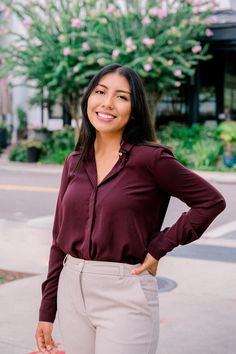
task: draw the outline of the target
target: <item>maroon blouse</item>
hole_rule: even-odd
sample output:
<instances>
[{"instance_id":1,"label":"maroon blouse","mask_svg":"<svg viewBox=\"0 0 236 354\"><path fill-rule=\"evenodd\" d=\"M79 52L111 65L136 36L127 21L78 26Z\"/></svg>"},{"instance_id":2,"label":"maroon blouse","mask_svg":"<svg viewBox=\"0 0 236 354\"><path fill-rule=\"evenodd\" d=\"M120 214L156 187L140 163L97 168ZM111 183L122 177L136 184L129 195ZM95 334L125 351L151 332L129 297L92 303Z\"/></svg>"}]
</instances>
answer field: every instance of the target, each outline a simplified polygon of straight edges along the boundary
<instances>
[{"instance_id":1,"label":"maroon blouse","mask_svg":"<svg viewBox=\"0 0 236 354\"><path fill-rule=\"evenodd\" d=\"M42 285L43 296L40 309L40 321L54 322L57 308L57 290L59 277L63 264L63 260L66 254L89 260L121 262L132 264L142 262L148 252L158 260L177 246L186 244L198 239L214 219L225 207L225 201L222 195L210 184L196 174L180 164L169 150L162 146L145 144L136 145L125 143L121 147L118 161L101 183L97 185L97 179L96 164L94 154L94 145L90 150L88 157L81 165L79 171L75 170L80 153L75 151L67 157L64 164L53 229L53 240L50 253L48 274L47 279ZM171 195L177 197L190 207L189 211L182 214L175 224L160 232Z\"/></svg>"}]
</instances>

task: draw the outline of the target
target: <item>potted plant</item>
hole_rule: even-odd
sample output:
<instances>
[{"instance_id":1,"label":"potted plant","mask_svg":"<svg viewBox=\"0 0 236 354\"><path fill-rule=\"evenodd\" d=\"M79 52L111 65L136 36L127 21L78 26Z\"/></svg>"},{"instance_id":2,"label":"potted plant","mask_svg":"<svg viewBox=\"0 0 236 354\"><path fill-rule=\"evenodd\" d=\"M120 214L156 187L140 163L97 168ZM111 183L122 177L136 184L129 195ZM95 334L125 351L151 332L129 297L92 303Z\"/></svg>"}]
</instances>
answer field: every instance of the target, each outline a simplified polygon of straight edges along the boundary
<instances>
[{"instance_id":1,"label":"potted plant","mask_svg":"<svg viewBox=\"0 0 236 354\"><path fill-rule=\"evenodd\" d=\"M38 127L33 129L30 133L30 139L40 141L44 141L49 139L51 135L51 131L49 131L47 127L45 127L41 126L43 127Z\"/></svg>"},{"instance_id":2,"label":"potted plant","mask_svg":"<svg viewBox=\"0 0 236 354\"><path fill-rule=\"evenodd\" d=\"M6 124L4 122L0 122L0 148L3 149L7 147L8 143L8 130Z\"/></svg>"},{"instance_id":3,"label":"potted plant","mask_svg":"<svg viewBox=\"0 0 236 354\"><path fill-rule=\"evenodd\" d=\"M234 121L225 121L219 125L218 130L219 136L222 141L223 141L224 145L224 151L223 158L225 166L229 167L233 167L236 163L236 122Z\"/></svg>"},{"instance_id":4,"label":"potted plant","mask_svg":"<svg viewBox=\"0 0 236 354\"><path fill-rule=\"evenodd\" d=\"M27 150L27 162L32 162L30 163L37 162L39 159L42 147L42 143L41 141L33 140L26 140L22 142L22 144Z\"/></svg>"}]
</instances>

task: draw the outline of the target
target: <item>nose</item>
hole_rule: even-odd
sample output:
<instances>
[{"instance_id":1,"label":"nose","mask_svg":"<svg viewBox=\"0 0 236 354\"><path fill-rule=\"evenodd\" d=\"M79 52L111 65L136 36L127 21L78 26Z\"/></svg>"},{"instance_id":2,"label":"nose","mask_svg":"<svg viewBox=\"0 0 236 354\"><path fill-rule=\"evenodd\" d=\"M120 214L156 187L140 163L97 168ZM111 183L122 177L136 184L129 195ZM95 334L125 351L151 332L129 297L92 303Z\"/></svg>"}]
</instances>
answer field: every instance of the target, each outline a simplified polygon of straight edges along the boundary
<instances>
[{"instance_id":1,"label":"nose","mask_svg":"<svg viewBox=\"0 0 236 354\"><path fill-rule=\"evenodd\" d=\"M106 97L104 97L104 98L102 106L105 108L113 109L114 107L113 103L113 99L111 95L106 95Z\"/></svg>"}]
</instances>

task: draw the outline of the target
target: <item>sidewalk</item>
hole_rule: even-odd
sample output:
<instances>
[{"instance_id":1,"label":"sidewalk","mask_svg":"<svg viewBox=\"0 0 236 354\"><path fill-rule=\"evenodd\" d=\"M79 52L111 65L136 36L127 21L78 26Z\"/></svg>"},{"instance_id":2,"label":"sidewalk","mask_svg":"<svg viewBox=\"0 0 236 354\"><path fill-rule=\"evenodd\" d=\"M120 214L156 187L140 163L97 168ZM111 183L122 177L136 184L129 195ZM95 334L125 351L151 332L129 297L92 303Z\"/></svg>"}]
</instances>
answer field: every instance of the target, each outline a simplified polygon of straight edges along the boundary
<instances>
[{"instance_id":1,"label":"sidewalk","mask_svg":"<svg viewBox=\"0 0 236 354\"><path fill-rule=\"evenodd\" d=\"M181 255L181 250L192 246L186 246L162 259L159 266L158 276L175 281L178 284L176 288L168 292L160 292L160 316L161 322L160 341L157 354L234 354L236 345L235 327L236 309L236 239L226 240L222 238L212 239L203 236L195 245L203 247L213 246L226 249L235 250L235 262L230 261L193 258L186 258ZM40 286L46 275L49 249L51 242L51 232L53 216L49 215L38 222L34 219L24 222L0 220L0 269L13 270L24 272L35 273L35 276L7 283L0 285L0 354L27 354L36 350L34 334L38 316L38 310L40 299ZM3 155L0 159L0 170L20 170L24 169L30 172L59 174L62 166L17 163L9 162ZM236 183L236 173L232 174L200 172L203 177L218 183ZM60 337L56 321L54 335L55 340L60 342Z\"/></svg>"},{"instance_id":2,"label":"sidewalk","mask_svg":"<svg viewBox=\"0 0 236 354\"><path fill-rule=\"evenodd\" d=\"M169 292L161 292L159 297L161 326L160 342L157 354L233 354L236 346L235 328L236 308L236 263L185 258L177 254L163 257L159 267L158 277L169 278L177 283L177 287ZM14 269L19 271L35 273L35 276L0 285L0 354L27 354L35 350L34 333L37 320L40 297L40 286L46 275L48 254L51 241L51 234L49 230L52 224L52 217L46 219L39 224L0 221L1 236L0 249L0 269ZM54 338L60 342L60 336L55 322ZM195 243L205 245L209 242L204 238ZM236 246L236 242L232 240L232 246Z\"/></svg>"}]
</instances>

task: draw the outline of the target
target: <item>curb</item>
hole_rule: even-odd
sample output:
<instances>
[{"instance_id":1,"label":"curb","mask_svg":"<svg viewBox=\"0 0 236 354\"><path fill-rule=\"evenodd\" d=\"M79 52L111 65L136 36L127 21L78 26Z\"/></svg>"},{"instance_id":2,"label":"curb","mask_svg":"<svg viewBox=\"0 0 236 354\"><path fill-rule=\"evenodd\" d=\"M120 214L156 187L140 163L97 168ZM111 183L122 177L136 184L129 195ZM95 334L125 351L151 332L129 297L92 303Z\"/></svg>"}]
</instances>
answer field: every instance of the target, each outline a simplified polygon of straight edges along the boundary
<instances>
[{"instance_id":1,"label":"curb","mask_svg":"<svg viewBox=\"0 0 236 354\"><path fill-rule=\"evenodd\" d=\"M236 172L217 172L199 171L193 171L203 178L211 182L222 184L236 184Z\"/></svg>"}]
</instances>

